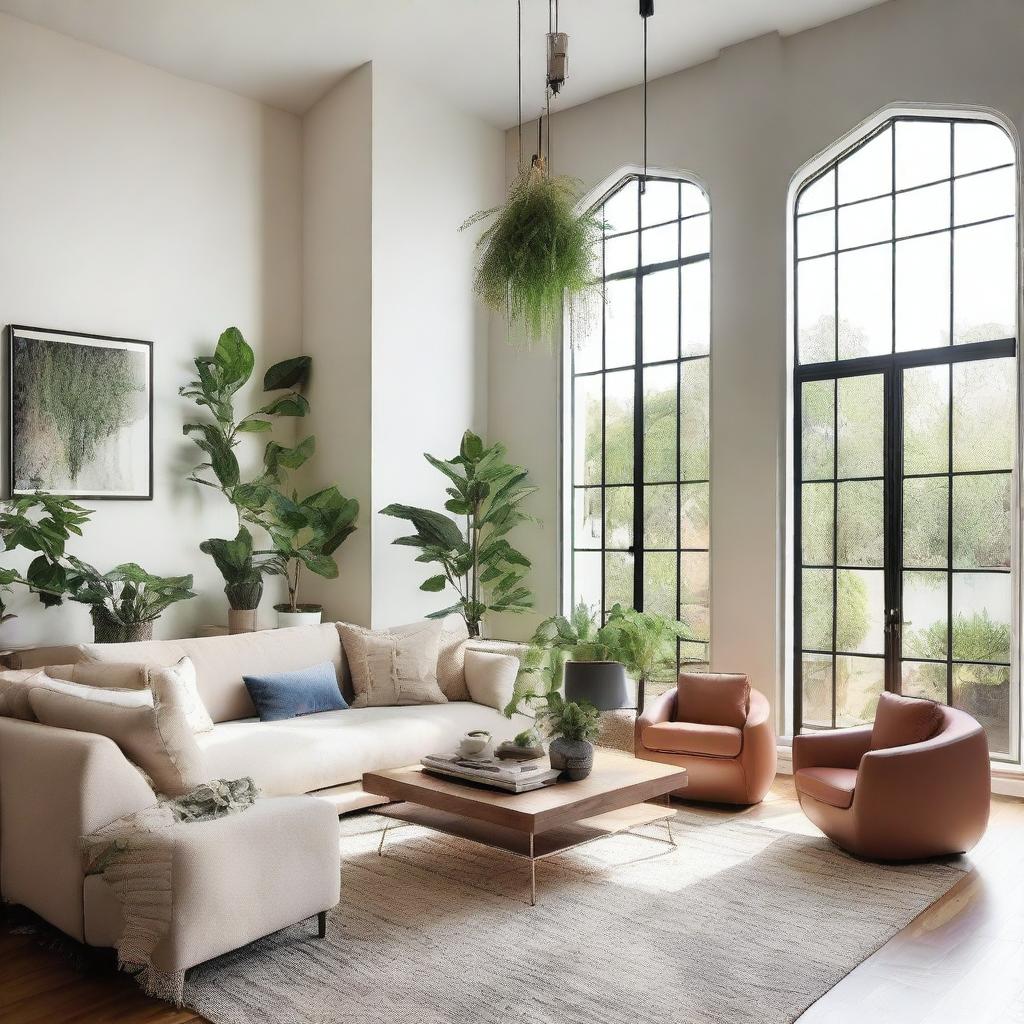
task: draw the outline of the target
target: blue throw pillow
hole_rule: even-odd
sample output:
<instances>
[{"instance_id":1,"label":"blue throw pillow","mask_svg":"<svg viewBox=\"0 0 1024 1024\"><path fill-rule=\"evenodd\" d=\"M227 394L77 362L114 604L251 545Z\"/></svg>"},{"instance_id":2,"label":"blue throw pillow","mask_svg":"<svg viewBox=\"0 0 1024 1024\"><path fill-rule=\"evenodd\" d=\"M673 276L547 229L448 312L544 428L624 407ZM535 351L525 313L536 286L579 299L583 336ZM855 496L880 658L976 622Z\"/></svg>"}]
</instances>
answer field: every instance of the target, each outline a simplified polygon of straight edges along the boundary
<instances>
[{"instance_id":1,"label":"blue throw pillow","mask_svg":"<svg viewBox=\"0 0 1024 1024\"><path fill-rule=\"evenodd\" d=\"M341 694L334 666L328 661L299 670L280 672L264 676L243 676L243 680L261 721L278 721L320 712L348 709L348 705Z\"/></svg>"}]
</instances>

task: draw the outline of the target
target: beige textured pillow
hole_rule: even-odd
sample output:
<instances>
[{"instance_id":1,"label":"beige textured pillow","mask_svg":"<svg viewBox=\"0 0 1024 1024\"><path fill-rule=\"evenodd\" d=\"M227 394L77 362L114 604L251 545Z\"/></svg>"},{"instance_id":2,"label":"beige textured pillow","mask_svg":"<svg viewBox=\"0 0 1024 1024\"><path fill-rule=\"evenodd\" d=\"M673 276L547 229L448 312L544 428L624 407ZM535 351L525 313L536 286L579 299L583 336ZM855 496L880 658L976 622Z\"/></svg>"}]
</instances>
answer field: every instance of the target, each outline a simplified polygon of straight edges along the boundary
<instances>
[{"instance_id":1,"label":"beige textured pillow","mask_svg":"<svg viewBox=\"0 0 1024 1024\"><path fill-rule=\"evenodd\" d=\"M192 659L185 655L173 666L168 667L154 666L146 666L147 685L152 692L155 702L161 704L171 703L181 707L194 734L206 733L213 730L214 724L198 692L196 671Z\"/></svg>"},{"instance_id":2,"label":"beige textured pillow","mask_svg":"<svg viewBox=\"0 0 1024 1024\"><path fill-rule=\"evenodd\" d=\"M512 699L515 681L519 671L519 659L513 656L484 651L470 649L465 652L465 676L470 696L475 703L494 708L502 712Z\"/></svg>"},{"instance_id":3,"label":"beige textured pillow","mask_svg":"<svg viewBox=\"0 0 1024 1024\"><path fill-rule=\"evenodd\" d=\"M344 623L337 623L351 672L355 697L352 707L408 705L447 702L447 698L439 688L436 674L439 642L443 626L440 621L425 621L416 628L403 626L403 631L376 631Z\"/></svg>"},{"instance_id":4,"label":"beige textured pillow","mask_svg":"<svg viewBox=\"0 0 1024 1024\"><path fill-rule=\"evenodd\" d=\"M5 716L27 721L37 721L29 700L29 692L34 686L58 690L82 697L125 703L129 706L152 705L151 695L146 691L123 688L104 688L94 685L72 682L75 666L63 665L31 670L14 670L0 673L0 694L4 694L7 710Z\"/></svg>"},{"instance_id":5,"label":"beige textured pillow","mask_svg":"<svg viewBox=\"0 0 1024 1024\"><path fill-rule=\"evenodd\" d=\"M38 720L47 725L107 736L117 744L128 758L139 766L152 780L156 791L172 797L183 795L208 780L205 757L196 743L183 706L174 702L174 694L167 703L158 699L155 706L130 707L91 697L84 697L41 687L32 687L29 693L30 704Z\"/></svg>"}]
</instances>

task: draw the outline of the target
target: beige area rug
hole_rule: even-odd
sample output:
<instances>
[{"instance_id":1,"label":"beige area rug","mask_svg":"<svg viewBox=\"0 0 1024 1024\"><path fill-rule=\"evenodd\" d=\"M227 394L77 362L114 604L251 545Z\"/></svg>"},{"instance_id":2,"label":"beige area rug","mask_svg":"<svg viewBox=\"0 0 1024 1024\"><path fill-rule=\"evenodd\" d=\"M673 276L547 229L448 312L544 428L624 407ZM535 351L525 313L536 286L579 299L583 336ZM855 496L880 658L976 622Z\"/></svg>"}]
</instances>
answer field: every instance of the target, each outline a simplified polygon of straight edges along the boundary
<instances>
[{"instance_id":1,"label":"beige area rug","mask_svg":"<svg viewBox=\"0 0 1024 1024\"><path fill-rule=\"evenodd\" d=\"M388 834L383 858L376 853L381 821L370 814L342 820L343 902L330 916L327 939L315 939L315 921L294 927L190 971L184 992L187 1004L216 1024L729 1024L789 1022L964 876L966 860L909 866L874 866L846 856L824 839L786 833L738 816L713 819L682 809L674 820L678 849L630 835L612 837L538 864L538 906L528 906L528 863L493 850L410 826ZM664 836L664 825L654 824L649 833Z\"/></svg>"}]
</instances>

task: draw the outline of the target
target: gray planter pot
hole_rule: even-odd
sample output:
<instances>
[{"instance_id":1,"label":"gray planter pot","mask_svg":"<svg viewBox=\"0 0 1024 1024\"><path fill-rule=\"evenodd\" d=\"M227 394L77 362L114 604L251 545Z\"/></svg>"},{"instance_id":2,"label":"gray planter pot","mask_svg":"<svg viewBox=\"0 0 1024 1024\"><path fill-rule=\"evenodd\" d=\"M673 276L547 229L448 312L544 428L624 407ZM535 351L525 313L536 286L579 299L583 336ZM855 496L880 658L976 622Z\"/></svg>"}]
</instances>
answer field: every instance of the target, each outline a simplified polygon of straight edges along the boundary
<instances>
[{"instance_id":1,"label":"gray planter pot","mask_svg":"<svg viewBox=\"0 0 1024 1024\"><path fill-rule=\"evenodd\" d=\"M569 702L587 701L601 711L614 710L630 706L626 672L622 664L614 661L592 662L567 661L564 667L565 700Z\"/></svg>"},{"instance_id":2,"label":"gray planter pot","mask_svg":"<svg viewBox=\"0 0 1024 1024\"><path fill-rule=\"evenodd\" d=\"M587 777L592 772L594 756L594 746L588 741L570 741L560 736L552 740L549 746L549 757L552 769L562 772L560 777L572 781L578 781Z\"/></svg>"}]
</instances>

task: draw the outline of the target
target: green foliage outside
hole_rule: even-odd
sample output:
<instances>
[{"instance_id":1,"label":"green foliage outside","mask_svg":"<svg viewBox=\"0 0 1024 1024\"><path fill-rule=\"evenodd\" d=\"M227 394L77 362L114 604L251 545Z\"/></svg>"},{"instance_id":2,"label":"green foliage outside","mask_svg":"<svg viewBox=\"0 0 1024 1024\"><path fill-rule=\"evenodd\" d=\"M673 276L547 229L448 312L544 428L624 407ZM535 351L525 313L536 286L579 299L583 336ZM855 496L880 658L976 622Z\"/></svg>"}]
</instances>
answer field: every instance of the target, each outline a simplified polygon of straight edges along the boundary
<instances>
[{"instance_id":1,"label":"green foliage outside","mask_svg":"<svg viewBox=\"0 0 1024 1024\"><path fill-rule=\"evenodd\" d=\"M471 637L479 635L481 621L488 612L522 613L532 607L534 597L525 583L531 563L523 553L511 545L506 536L520 524L533 518L522 511L522 502L537 489L526 484L528 470L505 461L506 449L500 442L486 447L480 437L467 430L463 436L459 453L447 461L425 453L425 459L448 479L446 510L464 520L464 528L448 515L429 509L391 503L380 513L408 521L416 532L396 539L393 544L420 549L416 561L439 566L442 571L427 578L419 589L428 592L441 592L450 587L458 594L458 601L427 616L439 619L456 612L463 616Z\"/></svg>"}]
</instances>

